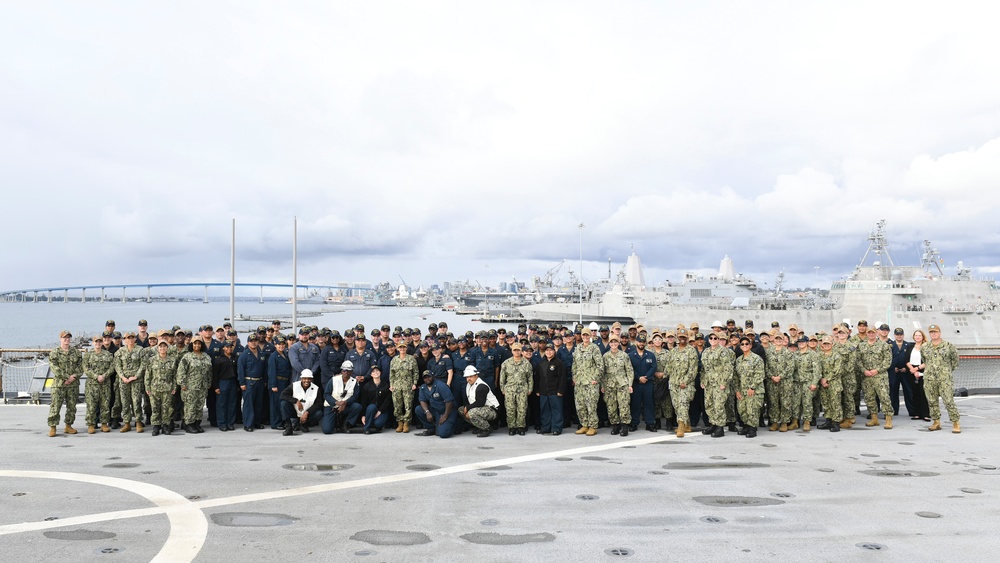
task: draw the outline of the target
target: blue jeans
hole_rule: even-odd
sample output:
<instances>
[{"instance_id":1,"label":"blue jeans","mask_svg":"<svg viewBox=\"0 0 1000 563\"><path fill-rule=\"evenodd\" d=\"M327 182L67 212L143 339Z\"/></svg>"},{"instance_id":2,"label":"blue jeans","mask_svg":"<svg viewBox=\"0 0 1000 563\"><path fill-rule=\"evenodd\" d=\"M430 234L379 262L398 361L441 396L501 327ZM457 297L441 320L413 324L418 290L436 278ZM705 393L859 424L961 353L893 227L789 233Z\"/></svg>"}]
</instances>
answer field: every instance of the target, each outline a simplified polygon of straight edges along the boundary
<instances>
[{"instance_id":1,"label":"blue jeans","mask_svg":"<svg viewBox=\"0 0 1000 563\"><path fill-rule=\"evenodd\" d=\"M556 395L539 395L540 415L540 430L543 432L561 432L563 427L563 398Z\"/></svg>"},{"instance_id":2,"label":"blue jeans","mask_svg":"<svg viewBox=\"0 0 1000 563\"><path fill-rule=\"evenodd\" d=\"M324 413L321 425L324 434L330 434L334 433L335 429L346 424L356 425L360 416L362 408L360 404L353 402L346 406L344 412L339 412L335 406L328 406L324 407Z\"/></svg>"},{"instance_id":3,"label":"blue jeans","mask_svg":"<svg viewBox=\"0 0 1000 563\"><path fill-rule=\"evenodd\" d=\"M383 412L377 417L375 416L377 411L377 407L374 403L367 406L365 410L365 419L364 430L370 430L373 428L377 430L383 429L388 421L391 414L391 412Z\"/></svg>"}]
</instances>

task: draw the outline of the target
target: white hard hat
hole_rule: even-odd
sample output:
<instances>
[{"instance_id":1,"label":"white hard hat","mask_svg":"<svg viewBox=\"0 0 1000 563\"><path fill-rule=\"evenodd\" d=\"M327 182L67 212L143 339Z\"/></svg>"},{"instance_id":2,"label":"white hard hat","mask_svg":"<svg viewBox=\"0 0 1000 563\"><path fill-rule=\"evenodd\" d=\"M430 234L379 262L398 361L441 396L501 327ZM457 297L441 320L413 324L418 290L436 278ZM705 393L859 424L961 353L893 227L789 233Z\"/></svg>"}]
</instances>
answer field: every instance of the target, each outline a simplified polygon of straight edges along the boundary
<instances>
[{"instance_id":1,"label":"white hard hat","mask_svg":"<svg viewBox=\"0 0 1000 563\"><path fill-rule=\"evenodd\" d=\"M464 377L468 377L478 375L479 373L476 367L472 365L468 365L464 370L463 378Z\"/></svg>"},{"instance_id":2,"label":"white hard hat","mask_svg":"<svg viewBox=\"0 0 1000 563\"><path fill-rule=\"evenodd\" d=\"M724 328L724 326L720 320L716 320L712 323L711 328Z\"/></svg>"},{"instance_id":3,"label":"white hard hat","mask_svg":"<svg viewBox=\"0 0 1000 563\"><path fill-rule=\"evenodd\" d=\"M309 369L303 369L300 375L300 378L308 378L312 379L314 376L313 372Z\"/></svg>"},{"instance_id":4,"label":"white hard hat","mask_svg":"<svg viewBox=\"0 0 1000 563\"><path fill-rule=\"evenodd\" d=\"M342 371L353 371L354 367L352 362L348 360L342 363Z\"/></svg>"},{"instance_id":5,"label":"white hard hat","mask_svg":"<svg viewBox=\"0 0 1000 563\"><path fill-rule=\"evenodd\" d=\"M594 322L591 322L588 326L588 328L592 331L597 331L599 327L598 323Z\"/></svg>"}]
</instances>

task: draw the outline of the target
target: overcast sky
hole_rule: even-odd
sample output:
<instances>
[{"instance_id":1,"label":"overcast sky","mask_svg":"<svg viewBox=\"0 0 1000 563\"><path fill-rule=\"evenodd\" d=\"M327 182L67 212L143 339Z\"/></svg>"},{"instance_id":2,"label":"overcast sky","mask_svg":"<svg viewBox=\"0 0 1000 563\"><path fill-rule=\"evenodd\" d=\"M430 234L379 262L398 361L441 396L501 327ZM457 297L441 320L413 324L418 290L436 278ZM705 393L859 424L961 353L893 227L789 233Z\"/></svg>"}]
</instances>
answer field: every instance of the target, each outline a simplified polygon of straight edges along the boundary
<instances>
[{"instance_id":1,"label":"overcast sky","mask_svg":"<svg viewBox=\"0 0 1000 563\"><path fill-rule=\"evenodd\" d=\"M577 271L582 233L585 279L605 276L609 257L619 266L634 245L646 268L647 283L680 278L685 270L716 271L723 254L766 286L783 267L792 285L822 285L849 272L867 249L866 237L875 221L886 218L896 262L917 262L919 244L930 238L952 270L959 259L986 276L1000 271L1000 33L996 32L997 8L990 2L157 2L38 2L5 2L0 8L0 167L3 230L1 290L78 284L228 281L231 219L236 218L238 281L291 283L292 217L299 217L299 283L355 281L425 284L466 279L490 284L541 275L565 257Z\"/></svg>"}]
</instances>

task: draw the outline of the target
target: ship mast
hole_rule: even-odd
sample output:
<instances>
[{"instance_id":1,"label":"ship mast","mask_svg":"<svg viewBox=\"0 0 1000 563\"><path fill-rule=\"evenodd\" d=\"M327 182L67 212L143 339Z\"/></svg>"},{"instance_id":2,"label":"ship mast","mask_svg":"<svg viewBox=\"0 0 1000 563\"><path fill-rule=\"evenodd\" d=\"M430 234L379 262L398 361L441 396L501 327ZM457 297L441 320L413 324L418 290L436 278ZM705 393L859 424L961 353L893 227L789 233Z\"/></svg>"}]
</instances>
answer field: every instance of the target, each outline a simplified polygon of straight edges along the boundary
<instances>
[{"instance_id":1,"label":"ship mast","mask_svg":"<svg viewBox=\"0 0 1000 563\"><path fill-rule=\"evenodd\" d=\"M944 275L943 269L941 266L941 260L940 255L936 248L932 248L930 240L923 240L924 250L921 260L921 266L924 271L931 274L931 265L936 267L940 275Z\"/></svg>"},{"instance_id":2,"label":"ship mast","mask_svg":"<svg viewBox=\"0 0 1000 563\"><path fill-rule=\"evenodd\" d=\"M876 224L875 229L868 237L869 242L869 246L858 267L863 267L865 262L869 255L874 254L877 258L877 265L884 266L883 255L890 266L895 266L888 250L888 244L885 232L886 221L883 219Z\"/></svg>"}]
</instances>

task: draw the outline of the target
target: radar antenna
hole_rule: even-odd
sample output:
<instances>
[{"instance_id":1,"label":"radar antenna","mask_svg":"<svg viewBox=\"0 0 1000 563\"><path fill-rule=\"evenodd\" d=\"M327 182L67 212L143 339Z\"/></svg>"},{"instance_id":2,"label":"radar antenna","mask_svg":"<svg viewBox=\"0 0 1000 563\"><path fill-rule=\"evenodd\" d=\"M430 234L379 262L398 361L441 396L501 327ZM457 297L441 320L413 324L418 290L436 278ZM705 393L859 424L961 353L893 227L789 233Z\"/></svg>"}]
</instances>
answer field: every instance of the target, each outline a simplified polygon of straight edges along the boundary
<instances>
[{"instance_id":1,"label":"radar antenna","mask_svg":"<svg viewBox=\"0 0 1000 563\"><path fill-rule=\"evenodd\" d=\"M936 268L940 275L944 275L942 264L943 262L937 249L932 247L930 240L924 240L923 243L924 247L924 251L921 257L921 266L924 271L931 274L931 268L932 264Z\"/></svg>"},{"instance_id":2,"label":"radar antenna","mask_svg":"<svg viewBox=\"0 0 1000 563\"><path fill-rule=\"evenodd\" d=\"M889 265L894 267L895 265L888 251L888 244L885 232L886 221L883 219L876 224L875 228L868 238L869 242L869 246L858 267L863 267L865 262L869 255L874 254L877 258L878 265L885 266L882 257L884 256Z\"/></svg>"}]
</instances>

